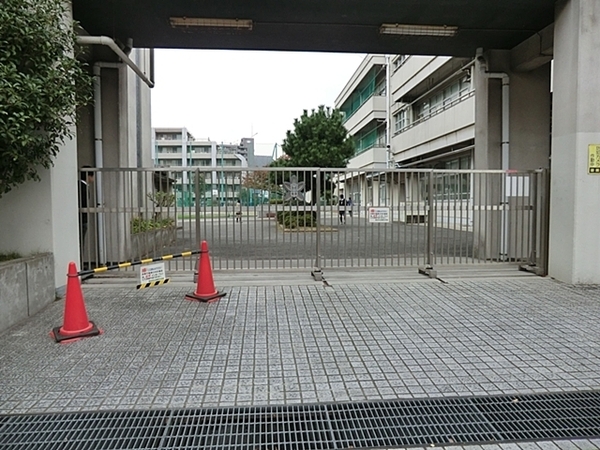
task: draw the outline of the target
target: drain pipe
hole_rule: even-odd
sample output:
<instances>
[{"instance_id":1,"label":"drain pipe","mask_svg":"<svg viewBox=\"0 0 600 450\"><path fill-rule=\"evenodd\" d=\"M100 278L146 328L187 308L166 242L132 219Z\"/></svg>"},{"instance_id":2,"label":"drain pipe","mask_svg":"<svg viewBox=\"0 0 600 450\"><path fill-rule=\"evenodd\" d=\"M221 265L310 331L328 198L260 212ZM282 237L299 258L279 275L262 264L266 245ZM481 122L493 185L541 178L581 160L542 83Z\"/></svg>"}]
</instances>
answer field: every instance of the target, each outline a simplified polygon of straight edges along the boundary
<instances>
[{"instance_id":1,"label":"drain pipe","mask_svg":"<svg viewBox=\"0 0 600 450\"><path fill-rule=\"evenodd\" d=\"M94 141L95 163L96 168L101 169L103 168L102 112L101 77L101 65L97 63L93 65L93 73L94 77L93 82L94 92L93 96L94 100ZM101 264L106 262L104 219L104 213L98 213L96 217L97 221L98 239L98 257ZM103 207L102 173L97 171L95 179L96 197L97 206Z\"/></svg>"},{"instance_id":2,"label":"drain pipe","mask_svg":"<svg viewBox=\"0 0 600 450\"><path fill-rule=\"evenodd\" d=\"M115 42L113 39L105 36L77 36L76 42L81 45L104 45L109 47L116 54L120 57L122 61L128 65L150 88L154 88L154 82L149 79L145 74L121 49Z\"/></svg>"},{"instance_id":3,"label":"drain pipe","mask_svg":"<svg viewBox=\"0 0 600 450\"><path fill-rule=\"evenodd\" d=\"M486 78L490 78L501 79L502 83L502 104L501 147L501 167L504 172L502 183L502 195L501 232L500 253L501 262L509 260L508 249L508 210L507 191L509 188L507 184L509 165L509 94L510 90L509 85L509 76L505 73L486 73Z\"/></svg>"},{"instance_id":4,"label":"drain pipe","mask_svg":"<svg viewBox=\"0 0 600 450\"><path fill-rule=\"evenodd\" d=\"M508 187L506 182L508 177L510 148L509 135L510 130L509 121L509 106L510 84L510 79L508 74L503 72L487 72L487 65L481 49L477 50L477 58L480 62L484 70L483 75L486 79L501 79L502 84L501 143L501 169L505 172L502 181L502 198L501 231L500 256L502 261L508 260L508 212L507 191Z\"/></svg>"},{"instance_id":5,"label":"drain pipe","mask_svg":"<svg viewBox=\"0 0 600 450\"><path fill-rule=\"evenodd\" d=\"M385 55L386 75L386 142L386 168L393 167L392 162L391 139L391 80L390 59L390 55Z\"/></svg>"}]
</instances>

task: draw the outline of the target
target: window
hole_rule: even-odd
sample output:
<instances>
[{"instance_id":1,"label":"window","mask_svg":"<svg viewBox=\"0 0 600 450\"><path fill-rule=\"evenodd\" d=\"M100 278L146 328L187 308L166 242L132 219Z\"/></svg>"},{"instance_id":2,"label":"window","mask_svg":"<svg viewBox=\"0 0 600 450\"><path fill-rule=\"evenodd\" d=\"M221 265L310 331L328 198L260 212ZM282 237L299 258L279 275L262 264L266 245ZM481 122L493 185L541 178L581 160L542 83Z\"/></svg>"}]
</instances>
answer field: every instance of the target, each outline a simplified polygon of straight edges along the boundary
<instances>
[{"instance_id":1,"label":"window","mask_svg":"<svg viewBox=\"0 0 600 450\"><path fill-rule=\"evenodd\" d=\"M395 132L399 132L408 126L408 108L404 108L396 113L393 117L394 117L394 130Z\"/></svg>"},{"instance_id":2,"label":"window","mask_svg":"<svg viewBox=\"0 0 600 450\"><path fill-rule=\"evenodd\" d=\"M456 80L451 84L439 91L433 93L414 105L414 111L416 120L424 119L433 114L446 108L450 107L467 95L470 91L470 80L467 75L460 79Z\"/></svg>"},{"instance_id":3,"label":"window","mask_svg":"<svg viewBox=\"0 0 600 450\"><path fill-rule=\"evenodd\" d=\"M409 56L407 55L399 55L393 59L392 64L393 69L394 73L397 70L405 63Z\"/></svg>"}]
</instances>

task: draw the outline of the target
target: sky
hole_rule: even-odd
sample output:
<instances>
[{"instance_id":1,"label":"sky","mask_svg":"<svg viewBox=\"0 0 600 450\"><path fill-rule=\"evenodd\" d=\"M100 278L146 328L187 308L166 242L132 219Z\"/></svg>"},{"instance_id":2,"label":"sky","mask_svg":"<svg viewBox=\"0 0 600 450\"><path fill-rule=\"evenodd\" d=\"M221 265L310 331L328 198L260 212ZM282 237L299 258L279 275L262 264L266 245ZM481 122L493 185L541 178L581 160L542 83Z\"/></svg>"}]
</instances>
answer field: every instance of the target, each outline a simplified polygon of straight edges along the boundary
<instances>
[{"instance_id":1,"label":"sky","mask_svg":"<svg viewBox=\"0 0 600 450\"><path fill-rule=\"evenodd\" d=\"M300 117L304 109L310 110L321 105L331 106L363 59L363 54L206 50L186 50L160 49L155 51L155 86L151 92L152 127L186 127L195 138L207 138L220 143L239 143L242 137L255 137L255 154L271 155L275 143L281 145L288 129L293 130L294 119Z\"/></svg>"}]
</instances>

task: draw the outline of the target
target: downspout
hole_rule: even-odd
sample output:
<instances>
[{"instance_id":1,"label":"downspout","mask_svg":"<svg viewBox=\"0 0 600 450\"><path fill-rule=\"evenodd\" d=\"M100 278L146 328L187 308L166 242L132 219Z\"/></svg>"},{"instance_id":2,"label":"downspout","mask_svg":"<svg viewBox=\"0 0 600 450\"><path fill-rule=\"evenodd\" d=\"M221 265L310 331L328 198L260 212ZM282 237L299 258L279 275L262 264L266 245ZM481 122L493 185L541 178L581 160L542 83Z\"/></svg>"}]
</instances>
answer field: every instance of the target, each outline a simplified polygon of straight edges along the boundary
<instances>
[{"instance_id":1,"label":"downspout","mask_svg":"<svg viewBox=\"0 0 600 450\"><path fill-rule=\"evenodd\" d=\"M393 167L392 161L391 140L391 82L390 59L390 55L385 55L386 75L386 168Z\"/></svg>"},{"instance_id":2,"label":"downspout","mask_svg":"<svg viewBox=\"0 0 600 450\"><path fill-rule=\"evenodd\" d=\"M104 36L77 36L76 42L81 45L104 45L109 47L116 54L120 57L122 61L128 65L150 88L154 88L154 82L149 79L142 71L121 49L111 38Z\"/></svg>"},{"instance_id":3,"label":"downspout","mask_svg":"<svg viewBox=\"0 0 600 450\"><path fill-rule=\"evenodd\" d=\"M508 212L507 191L510 187L506 185L510 163L509 157L510 153L510 149L509 136L510 132L509 119L509 106L510 84L510 79L508 74L503 72L487 72L487 64L479 48L477 58L479 59L484 70L483 75L487 79L501 79L502 85L501 140L501 169L505 172L502 181L502 191L501 195L502 199L501 230L500 255L502 261L508 260Z\"/></svg>"},{"instance_id":4,"label":"downspout","mask_svg":"<svg viewBox=\"0 0 600 450\"><path fill-rule=\"evenodd\" d=\"M101 65L97 63L93 65L93 73L94 77L93 82L94 91L93 95L94 101L94 138L95 166L99 169L103 169L103 142L102 137L103 133L102 126L102 106L101 102L102 98L101 89ZM104 213L98 213L96 217L97 222L98 238L98 256L100 264L104 264L106 256L105 248L104 227ZM103 207L102 172L97 172L95 178L96 198L97 206Z\"/></svg>"},{"instance_id":5,"label":"downspout","mask_svg":"<svg viewBox=\"0 0 600 450\"><path fill-rule=\"evenodd\" d=\"M505 73L489 73L485 73L487 79L493 78L502 80L502 103L501 146L501 167L504 172L502 180L502 203L501 228L500 257L501 261L507 261L509 257L508 252L508 211L507 190L511 188L507 184L508 179L509 161L509 95L510 91L509 84L509 76Z\"/></svg>"}]
</instances>

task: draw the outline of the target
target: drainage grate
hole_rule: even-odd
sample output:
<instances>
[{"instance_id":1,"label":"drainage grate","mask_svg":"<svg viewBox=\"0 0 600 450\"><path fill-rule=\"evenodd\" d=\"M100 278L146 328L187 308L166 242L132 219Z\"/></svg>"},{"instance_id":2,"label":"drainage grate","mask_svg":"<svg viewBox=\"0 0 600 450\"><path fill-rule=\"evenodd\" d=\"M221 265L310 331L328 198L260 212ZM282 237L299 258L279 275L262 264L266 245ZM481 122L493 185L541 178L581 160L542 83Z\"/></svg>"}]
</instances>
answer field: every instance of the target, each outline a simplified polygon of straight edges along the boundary
<instances>
[{"instance_id":1,"label":"drainage grate","mask_svg":"<svg viewBox=\"0 0 600 450\"><path fill-rule=\"evenodd\" d=\"M375 447L477 444L493 442L511 442L531 440L552 440L600 437L600 392L590 392L405 400L350 403L249 407L72 413L0 416L0 446L3 450L24 449L62 449L195 449L202 448L230 450L247 449L299 450L312 449L370 448Z\"/></svg>"}]
</instances>

